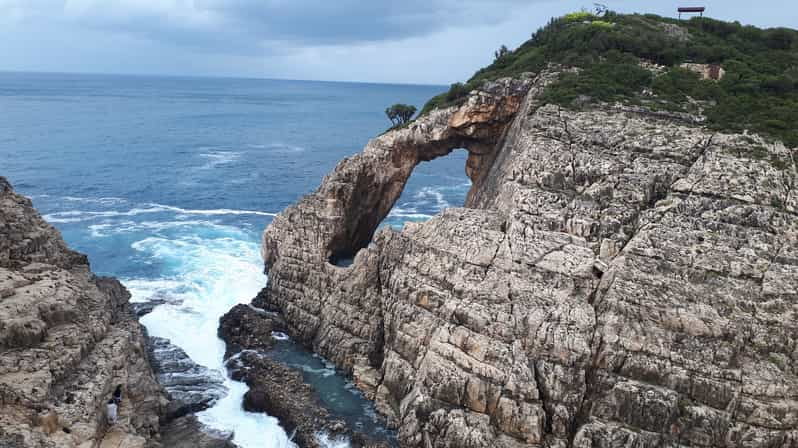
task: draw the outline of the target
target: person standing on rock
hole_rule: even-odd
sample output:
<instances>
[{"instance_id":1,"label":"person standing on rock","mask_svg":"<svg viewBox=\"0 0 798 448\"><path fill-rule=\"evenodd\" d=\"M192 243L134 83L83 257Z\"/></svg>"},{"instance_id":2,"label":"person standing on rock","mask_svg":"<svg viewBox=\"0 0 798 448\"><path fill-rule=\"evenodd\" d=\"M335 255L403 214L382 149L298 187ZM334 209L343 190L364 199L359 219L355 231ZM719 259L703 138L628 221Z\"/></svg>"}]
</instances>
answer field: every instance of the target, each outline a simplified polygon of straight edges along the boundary
<instances>
[{"instance_id":1,"label":"person standing on rock","mask_svg":"<svg viewBox=\"0 0 798 448\"><path fill-rule=\"evenodd\" d=\"M114 401L117 406L121 405L122 393L122 386L118 384L113 394L112 400Z\"/></svg>"},{"instance_id":2,"label":"person standing on rock","mask_svg":"<svg viewBox=\"0 0 798 448\"><path fill-rule=\"evenodd\" d=\"M112 397L108 402L106 407L108 424L111 425L115 424L117 420L117 405L116 401Z\"/></svg>"}]
</instances>

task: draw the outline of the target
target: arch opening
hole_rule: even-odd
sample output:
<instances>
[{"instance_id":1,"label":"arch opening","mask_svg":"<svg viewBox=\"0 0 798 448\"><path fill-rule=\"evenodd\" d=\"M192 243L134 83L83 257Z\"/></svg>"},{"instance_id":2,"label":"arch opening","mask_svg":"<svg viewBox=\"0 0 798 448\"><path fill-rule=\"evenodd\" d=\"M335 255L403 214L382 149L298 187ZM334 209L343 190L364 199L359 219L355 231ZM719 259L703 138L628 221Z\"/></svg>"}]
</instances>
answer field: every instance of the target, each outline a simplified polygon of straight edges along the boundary
<instances>
[{"instance_id":1,"label":"arch opening","mask_svg":"<svg viewBox=\"0 0 798 448\"><path fill-rule=\"evenodd\" d=\"M471 180L467 174L467 162L469 158L469 151L463 148L456 148L447 154L427 161L423 161L416 165L404 187L403 191L379 226L390 226L396 229L401 229L406 222L424 222L449 207L462 207L465 203L468 192L472 184Z\"/></svg>"},{"instance_id":2,"label":"arch opening","mask_svg":"<svg viewBox=\"0 0 798 448\"><path fill-rule=\"evenodd\" d=\"M473 156L468 149L457 147L427 159L423 159L414 165L406 179L399 185L393 184L391 197L396 199L390 204L382 204L391 206L382 219L375 213L354 214L360 217L351 227L353 234L332 239L327 248L327 262L333 266L345 268L351 266L358 252L368 246L377 230L385 225L400 231L406 222L425 222L448 207L463 207L472 185L469 170ZM360 191L357 196L362 198L375 194L375 191ZM389 199L383 196L378 202Z\"/></svg>"},{"instance_id":3,"label":"arch opening","mask_svg":"<svg viewBox=\"0 0 798 448\"><path fill-rule=\"evenodd\" d=\"M328 258L328 263L338 267L343 267L345 268L350 266L354 263L354 259L357 253L361 249L359 248L354 252L350 249L345 248L333 251Z\"/></svg>"}]
</instances>

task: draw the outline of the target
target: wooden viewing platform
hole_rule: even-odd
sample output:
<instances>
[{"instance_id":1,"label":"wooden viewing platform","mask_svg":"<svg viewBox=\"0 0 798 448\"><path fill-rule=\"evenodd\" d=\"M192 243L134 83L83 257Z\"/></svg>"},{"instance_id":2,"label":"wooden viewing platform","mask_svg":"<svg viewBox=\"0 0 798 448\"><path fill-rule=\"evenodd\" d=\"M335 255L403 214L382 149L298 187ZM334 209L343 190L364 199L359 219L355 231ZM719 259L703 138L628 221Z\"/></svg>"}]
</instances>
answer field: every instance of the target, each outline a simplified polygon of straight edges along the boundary
<instances>
[{"instance_id":1,"label":"wooden viewing platform","mask_svg":"<svg viewBox=\"0 0 798 448\"><path fill-rule=\"evenodd\" d=\"M677 10L679 15L679 19L681 19L681 14L684 13L697 13L702 17L705 10L705 7L701 6L702 7L678 7Z\"/></svg>"}]
</instances>

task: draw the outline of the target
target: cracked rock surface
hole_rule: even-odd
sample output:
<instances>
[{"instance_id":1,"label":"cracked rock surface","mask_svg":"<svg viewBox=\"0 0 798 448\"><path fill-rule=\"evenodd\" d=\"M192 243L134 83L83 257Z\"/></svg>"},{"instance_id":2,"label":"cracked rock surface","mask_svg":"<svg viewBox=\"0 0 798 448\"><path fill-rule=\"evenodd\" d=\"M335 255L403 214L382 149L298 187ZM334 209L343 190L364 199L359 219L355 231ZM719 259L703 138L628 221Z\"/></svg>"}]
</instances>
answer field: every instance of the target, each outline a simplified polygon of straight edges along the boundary
<instances>
[{"instance_id":1,"label":"cracked rock surface","mask_svg":"<svg viewBox=\"0 0 798 448\"><path fill-rule=\"evenodd\" d=\"M233 444L223 437L206 434L193 415L171 420L173 409L185 404L178 400L170 402L156 379L149 361L147 338L128 302L131 294L114 278L97 277L91 272L86 256L69 249L56 229L44 221L34 209L29 199L15 193L4 178L0 176L0 448L192 448L232 448ZM118 384L123 392L116 425L108 426L106 416L106 404ZM186 366L185 359L172 357L172 367ZM201 398L208 394L207 388L202 389ZM177 385L191 386L185 382Z\"/></svg>"},{"instance_id":2,"label":"cracked rock surface","mask_svg":"<svg viewBox=\"0 0 798 448\"><path fill-rule=\"evenodd\" d=\"M9 183L0 177L0 447L143 447L158 436L160 412L166 401L148 362L143 330L128 308L129 293L116 279L95 277L90 270L85 256L69 249L56 229L46 223L32 207L30 200L13 192ZM123 396L118 423L111 428L106 424L105 405L117 385L122 385Z\"/></svg>"},{"instance_id":3,"label":"cracked rock surface","mask_svg":"<svg viewBox=\"0 0 798 448\"><path fill-rule=\"evenodd\" d=\"M345 369L399 433L402 445L409 447L744 447L798 447L798 199L794 153L779 143L768 143L756 136L714 134L690 121L604 106L576 112L538 103L537 97L553 75L547 73L518 80L501 80L471 94L463 104L438 111L371 141L363 152L341 162L316 191L278 215L264 233L262 250L271 281L255 305L282 313L289 334ZM407 223L402 231L375 228L392 206L414 166L460 146L470 151L466 170L473 183L465 208L449 209L425 223ZM351 267L335 266L336 254L355 255Z\"/></svg>"}]
</instances>

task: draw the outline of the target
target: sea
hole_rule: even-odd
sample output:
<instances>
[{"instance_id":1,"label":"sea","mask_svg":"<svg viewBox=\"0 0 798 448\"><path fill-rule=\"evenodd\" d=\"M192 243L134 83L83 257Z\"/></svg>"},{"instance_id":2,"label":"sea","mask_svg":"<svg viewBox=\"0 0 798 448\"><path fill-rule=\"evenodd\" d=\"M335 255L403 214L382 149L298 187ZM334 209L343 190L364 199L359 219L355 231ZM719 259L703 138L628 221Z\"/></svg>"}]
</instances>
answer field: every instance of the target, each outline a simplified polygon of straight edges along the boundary
<instances>
[{"instance_id":1,"label":"sea","mask_svg":"<svg viewBox=\"0 0 798 448\"><path fill-rule=\"evenodd\" d=\"M446 89L440 86L251 79L0 72L0 174L9 180L17 192L29 196L43 217L59 229L69 246L88 255L94 273L118 277L132 293L132 302L161 298L167 302L141 318L150 335L168 338L199 364L224 373L229 393L197 417L210 429L233 434L234 442L243 448L292 447L291 437L272 416L244 411L240 404L247 385L228 379L223 364L224 343L217 336L218 319L235 304L249 302L268 281L259 252L259 236L277 213L313 190L340 159L359 152L368 141L391 126L383 110L393 103L408 103L420 109L428 98ZM464 172L466 152L458 149L448 156L418 165L399 200L382 225L400 229L406 221L424 221L447 207L462 206L470 184ZM356 428L376 436L393 437L380 423L371 405L329 362L284 338L276 353L282 361L303 371L304 379L315 386L327 408ZM331 440L320 434L328 446L347 446L346 440Z\"/></svg>"}]
</instances>

